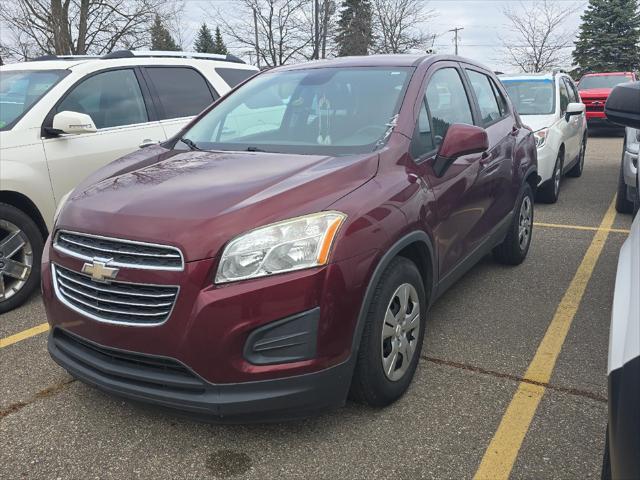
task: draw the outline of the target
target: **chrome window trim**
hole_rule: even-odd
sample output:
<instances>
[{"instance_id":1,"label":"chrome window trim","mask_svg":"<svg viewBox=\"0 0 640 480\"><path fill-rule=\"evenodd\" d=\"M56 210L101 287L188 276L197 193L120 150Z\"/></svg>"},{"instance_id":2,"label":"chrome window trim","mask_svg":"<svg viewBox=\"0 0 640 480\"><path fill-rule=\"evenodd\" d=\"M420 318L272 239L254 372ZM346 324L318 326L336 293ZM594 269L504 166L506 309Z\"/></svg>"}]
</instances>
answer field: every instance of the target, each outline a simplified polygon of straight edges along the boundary
<instances>
[{"instance_id":1,"label":"chrome window trim","mask_svg":"<svg viewBox=\"0 0 640 480\"><path fill-rule=\"evenodd\" d=\"M148 266L133 263L112 261L108 262L109 267L110 266L143 270L168 271L183 271L185 266L184 257L181 250L175 246L130 240L71 231L67 230L58 230L55 234L53 244L53 248L57 251L66 255L85 261L91 262L97 257L90 257L68 249L58 244L58 239L61 234L65 234L81 236L133 245L137 245L147 247L153 247L167 249L175 251L180 257L180 267ZM151 255L147 256L154 258L164 258ZM139 254L141 257L145 254Z\"/></svg>"},{"instance_id":2,"label":"chrome window trim","mask_svg":"<svg viewBox=\"0 0 640 480\"><path fill-rule=\"evenodd\" d=\"M171 308L167 314L165 319L160 322L148 322L148 323L112 320L103 318L83 310L67 301L59 289L56 268L59 267L65 269L67 267L60 266L52 262L51 265L52 281L56 298L67 307L81 315L101 323L116 325L138 327L154 327L162 325L170 319L177 304L180 292L180 285L165 285L127 282L118 282L118 283L136 286L163 287L176 288L175 299ZM90 280L92 278L82 273L73 271L74 274L83 276Z\"/></svg>"}]
</instances>

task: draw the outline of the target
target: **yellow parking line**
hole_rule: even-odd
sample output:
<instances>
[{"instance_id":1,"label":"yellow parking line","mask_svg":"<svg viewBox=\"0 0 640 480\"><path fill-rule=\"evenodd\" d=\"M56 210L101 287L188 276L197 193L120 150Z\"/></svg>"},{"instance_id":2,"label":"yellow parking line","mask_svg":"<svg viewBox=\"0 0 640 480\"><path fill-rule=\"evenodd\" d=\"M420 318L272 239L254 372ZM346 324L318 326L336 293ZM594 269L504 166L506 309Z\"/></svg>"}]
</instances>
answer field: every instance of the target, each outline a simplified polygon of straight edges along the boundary
<instances>
[{"instance_id":1,"label":"yellow parking line","mask_svg":"<svg viewBox=\"0 0 640 480\"><path fill-rule=\"evenodd\" d=\"M3 348L9 346L18 342L45 332L49 330L49 323L44 323L23 331L13 335L0 339L0 348Z\"/></svg>"},{"instance_id":2,"label":"yellow parking line","mask_svg":"<svg viewBox=\"0 0 640 480\"><path fill-rule=\"evenodd\" d=\"M615 218L615 197L614 197L576 273L564 295L546 332L524 376L526 380L543 383L549 381L559 354L599 257L602 251ZM501 421L499 426L484 455L474 478L495 480L508 478L515 462L525 436L545 391L545 387L525 382L521 382Z\"/></svg>"},{"instance_id":3,"label":"yellow parking line","mask_svg":"<svg viewBox=\"0 0 640 480\"><path fill-rule=\"evenodd\" d=\"M582 226L577 225L561 224L546 223L538 222L534 222L534 226L549 228L568 229L582 230L589 231L596 231L603 230L602 226L598 227ZM631 230L627 229L606 228L605 230L611 233L624 233L629 234Z\"/></svg>"}]
</instances>

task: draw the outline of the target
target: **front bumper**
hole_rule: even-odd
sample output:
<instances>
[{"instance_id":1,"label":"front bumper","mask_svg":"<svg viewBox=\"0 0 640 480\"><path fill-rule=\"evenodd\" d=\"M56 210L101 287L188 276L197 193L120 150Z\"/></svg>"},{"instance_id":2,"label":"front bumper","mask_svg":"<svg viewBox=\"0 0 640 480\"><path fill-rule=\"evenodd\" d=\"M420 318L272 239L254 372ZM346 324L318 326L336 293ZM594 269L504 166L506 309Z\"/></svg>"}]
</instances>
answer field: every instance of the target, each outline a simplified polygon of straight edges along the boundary
<instances>
[{"instance_id":1,"label":"front bumper","mask_svg":"<svg viewBox=\"0 0 640 480\"><path fill-rule=\"evenodd\" d=\"M558 151L552 147L551 143L545 143L542 147L537 149L538 169L538 174L540 178L538 186L541 186L552 179L556 160L558 155Z\"/></svg>"},{"instance_id":2,"label":"front bumper","mask_svg":"<svg viewBox=\"0 0 640 480\"><path fill-rule=\"evenodd\" d=\"M56 328L49 334L48 347L51 357L72 375L82 381L109 393L130 399L178 410L205 420L225 422L271 421L299 418L344 404L351 380L352 366L349 361L315 373L279 379L231 384L211 384L174 359L130 352L103 346L76 336L60 328Z\"/></svg>"}]
</instances>

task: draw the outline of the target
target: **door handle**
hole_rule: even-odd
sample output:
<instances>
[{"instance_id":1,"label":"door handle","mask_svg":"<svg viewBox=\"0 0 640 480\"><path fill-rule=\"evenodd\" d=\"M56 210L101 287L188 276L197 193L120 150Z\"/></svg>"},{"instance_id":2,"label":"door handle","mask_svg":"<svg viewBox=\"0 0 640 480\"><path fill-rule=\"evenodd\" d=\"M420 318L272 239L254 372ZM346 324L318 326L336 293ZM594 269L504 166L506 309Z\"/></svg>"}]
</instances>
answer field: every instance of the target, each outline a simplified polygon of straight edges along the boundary
<instances>
[{"instance_id":1,"label":"door handle","mask_svg":"<svg viewBox=\"0 0 640 480\"><path fill-rule=\"evenodd\" d=\"M150 139L144 139L140 145L139 146L140 149L149 147L155 145L159 143L159 141L155 141Z\"/></svg>"},{"instance_id":2,"label":"door handle","mask_svg":"<svg viewBox=\"0 0 640 480\"><path fill-rule=\"evenodd\" d=\"M486 151L485 151L481 153L480 164L482 166L486 166L491 161L492 155Z\"/></svg>"}]
</instances>

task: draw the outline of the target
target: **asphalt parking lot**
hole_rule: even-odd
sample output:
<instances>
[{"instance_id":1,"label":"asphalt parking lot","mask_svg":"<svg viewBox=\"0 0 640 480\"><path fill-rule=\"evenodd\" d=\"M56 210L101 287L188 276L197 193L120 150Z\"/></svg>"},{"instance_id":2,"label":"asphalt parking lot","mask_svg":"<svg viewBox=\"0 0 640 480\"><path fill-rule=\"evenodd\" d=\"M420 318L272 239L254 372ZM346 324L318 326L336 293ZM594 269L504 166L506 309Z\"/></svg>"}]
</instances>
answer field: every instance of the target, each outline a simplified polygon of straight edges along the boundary
<instances>
[{"instance_id":1,"label":"asphalt parking lot","mask_svg":"<svg viewBox=\"0 0 640 480\"><path fill-rule=\"evenodd\" d=\"M631 216L615 214L613 205L623 138L600 135L590 138L584 175L580 179L565 178L557 205L536 205L536 225L529 258L519 268L501 266L486 258L443 296L431 311L420 365L410 391L396 404L380 411L354 404L312 419L286 424L225 426L197 423L171 414L111 397L75 381L52 361L46 352L45 314L38 296L20 309L0 316L0 478L152 478L156 479L191 478L451 478L498 478L510 473L512 478L594 478L600 475L607 411L606 373L609 320L618 253L631 224Z\"/></svg>"}]
</instances>

